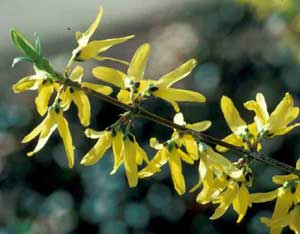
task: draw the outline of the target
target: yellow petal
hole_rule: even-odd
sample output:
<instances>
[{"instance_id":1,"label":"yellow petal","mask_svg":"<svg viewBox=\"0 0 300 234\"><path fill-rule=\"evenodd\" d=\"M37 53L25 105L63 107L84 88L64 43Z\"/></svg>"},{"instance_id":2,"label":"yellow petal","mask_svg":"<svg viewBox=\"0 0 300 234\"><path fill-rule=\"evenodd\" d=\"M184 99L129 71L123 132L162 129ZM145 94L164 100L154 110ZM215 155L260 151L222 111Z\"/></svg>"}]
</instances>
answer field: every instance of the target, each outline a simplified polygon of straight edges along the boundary
<instances>
[{"instance_id":1,"label":"yellow petal","mask_svg":"<svg viewBox=\"0 0 300 234\"><path fill-rule=\"evenodd\" d=\"M114 174L118 169L122 163L123 163L124 159L122 156L123 140L123 135L121 131L117 131L116 135L112 137L112 147L113 151L114 161L113 169L110 174Z\"/></svg>"},{"instance_id":2,"label":"yellow petal","mask_svg":"<svg viewBox=\"0 0 300 234\"><path fill-rule=\"evenodd\" d=\"M143 79L144 78L144 74L146 67L150 50L150 45L147 43L145 43L138 48L133 57L130 63L127 73L130 78L135 81L139 81Z\"/></svg>"},{"instance_id":3,"label":"yellow petal","mask_svg":"<svg viewBox=\"0 0 300 234\"><path fill-rule=\"evenodd\" d=\"M233 207L234 209L239 215L237 222L238 223L242 220L246 213L249 205L250 203L249 193L247 188L246 188L245 184L242 184L240 188L237 196L234 200L233 203Z\"/></svg>"},{"instance_id":4,"label":"yellow petal","mask_svg":"<svg viewBox=\"0 0 300 234\"><path fill-rule=\"evenodd\" d=\"M101 19L103 15L103 9L100 5L99 9L98 14L96 18L92 24L90 26L85 33L82 33L78 32L75 34L76 38L76 39L80 45L85 46L88 42L90 38L94 33L100 23Z\"/></svg>"},{"instance_id":5,"label":"yellow petal","mask_svg":"<svg viewBox=\"0 0 300 234\"><path fill-rule=\"evenodd\" d=\"M37 144L33 151L27 153L27 156L31 156L38 152L39 151L44 147L48 140L51 135L56 128L57 126L54 114L55 114L54 110L50 110L42 126ZM30 140L30 138L34 137L38 130L39 125L36 129L35 129L30 133L23 139L23 142L26 142L26 140Z\"/></svg>"},{"instance_id":6,"label":"yellow petal","mask_svg":"<svg viewBox=\"0 0 300 234\"><path fill-rule=\"evenodd\" d=\"M124 141L122 151L122 157L124 158L125 164L124 162L125 168L125 170L129 186L130 187L134 187L137 185L138 181L138 171L136 159L135 154L136 156L136 148L133 142L128 138Z\"/></svg>"},{"instance_id":7,"label":"yellow petal","mask_svg":"<svg viewBox=\"0 0 300 234\"><path fill-rule=\"evenodd\" d=\"M143 162L144 161L147 163L149 163L149 161L148 157L146 153L143 149L144 148L141 148L137 142L135 142L136 148L136 158L138 165L141 165Z\"/></svg>"},{"instance_id":8,"label":"yellow petal","mask_svg":"<svg viewBox=\"0 0 300 234\"><path fill-rule=\"evenodd\" d=\"M299 171L300 169L300 158L299 158L296 163L296 167Z\"/></svg>"},{"instance_id":9,"label":"yellow petal","mask_svg":"<svg viewBox=\"0 0 300 234\"><path fill-rule=\"evenodd\" d=\"M122 102L128 104L132 103L131 102L130 96L130 92L126 90L122 89L121 89L117 95L117 99Z\"/></svg>"},{"instance_id":10,"label":"yellow petal","mask_svg":"<svg viewBox=\"0 0 300 234\"><path fill-rule=\"evenodd\" d=\"M169 102L175 102L179 101L186 102L205 102L205 97L201 94L197 92L193 91L186 90L182 89L168 88L160 88L159 86L158 90L154 91L153 94L153 95L161 98Z\"/></svg>"},{"instance_id":11,"label":"yellow petal","mask_svg":"<svg viewBox=\"0 0 300 234\"><path fill-rule=\"evenodd\" d=\"M299 205L300 204L296 205L294 209L290 212L289 219L288 218L290 229L292 230L297 234L299 234L300 232L300 221L299 223L300 217L300 209Z\"/></svg>"},{"instance_id":12,"label":"yellow petal","mask_svg":"<svg viewBox=\"0 0 300 234\"><path fill-rule=\"evenodd\" d=\"M190 157L191 156L185 153L185 152L180 149L177 149L177 152L179 156L180 154L180 158L184 161L189 164L194 164L194 160Z\"/></svg>"},{"instance_id":13,"label":"yellow petal","mask_svg":"<svg viewBox=\"0 0 300 234\"><path fill-rule=\"evenodd\" d=\"M108 86L95 84L93 83L85 82L81 82L81 84L82 86L90 89L98 93L100 93L106 95L110 95L113 91L113 89L112 88Z\"/></svg>"},{"instance_id":14,"label":"yellow petal","mask_svg":"<svg viewBox=\"0 0 300 234\"><path fill-rule=\"evenodd\" d=\"M194 138L193 136L189 135L185 135L182 137L183 143L188 153L193 160L197 160L199 158L198 153L198 147L197 143Z\"/></svg>"},{"instance_id":15,"label":"yellow petal","mask_svg":"<svg viewBox=\"0 0 300 234\"><path fill-rule=\"evenodd\" d=\"M122 89L125 89L125 80L126 76L124 73L114 69L106 67L95 67L92 71L93 74L96 78L101 80L112 84Z\"/></svg>"},{"instance_id":16,"label":"yellow petal","mask_svg":"<svg viewBox=\"0 0 300 234\"><path fill-rule=\"evenodd\" d=\"M92 148L83 158L80 163L86 165L90 165L94 164L103 157L104 153L110 148L112 140L111 133L110 131L104 131L102 135L100 137L97 142Z\"/></svg>"},{"instance_id":17,"label":"yellow petal","mask_svg":"<svg viewBox=\"0 0 300 234\"><path fill-rule=\"evenodd\" d=\"M28 134L23 138L21 142L23 143L27 143L31 141L33 139L40 134L45 125L48 125L49 123L49 116L50 118L49 113L44 120Z\"/></svg>"},{"instance_id":18,"label":"yellow petal","mask_svg":"<svg viewBox=\"0 0 300 234\"><path fill-rule=\"evenodd\" d=\"M38 113L42 116L47 112L48 108L48 104L51 96L54 90L54 86L50 83L46 83L46 84L41 85L38 90L38 94L36 98L35 97L35 101Z\"/></svg>"},{"instance_id":19,"label":"yellow petal","mask_svg":"<svg viewBox=\"0 0 300 234\"><path fill-rule=\"evenodd\" d=\"M86 60L90 59L95 58L101 53L109 49L113 46L127 41L128 40L133 38L134 36L135 35L132 35L124 37L120 38L115 38L102 40L98 40L92 41L82 48L78 54L77 53L76 59L80 61L82 60Z\"/></svg>"},{"instance_id":20,"label":"yellow petal","mask_svg":"<svg viewBox=\"0 0 300 234\"><path fill-rule=\"evenodd\" d=\"M210 218L212 220L214 220L220 218L226 211L230 205L236 197L237 196L238 188L237 184L235 182L231 182L228 186L227 190L220 195L221 199L221 203L214 213Z\"/></svg>"},{"instance_id":21,"label":"yellow petal","mask_svg":"<svg viewBox=\"0 0 300 234\"><path fill-rule=\"evenodd\" d=\"M82 125L84 126L88 126L90 124L90 120L91 110L90 103L88 97L85 93L84 91L78 90L74 90L74 91L72 94L72 99L74 102L78 110L78 116Z\"/></svg>"},{"instance_id":22,"label":"yellow petal","mask_svg":"<svg viewBox=\"0 0 300 234\"><path fill-rule=\"evenodd\" d=\"M240 132L240 127L245 128L247 125L241 117L238 111L234 105L231 99L225 96L223 96L221 100L221 108L225 119L229 127L234 133L239 134Z\"/></svg>"},{"instance_id":23,"label":"yellow petal","mask_svg":"<svg viewBox=\"0 0 300 234\"><path fill-rule=\"evenodd\" d=\"M277 198L275 206L272 217L272 220L274 220L287 215L289 210L292 205L293 201L293 197L291 192L290 189L288 189L280 188L278 194L278 198ZM270 232L275 234L278 233L278 234L281 233L282 227L271 227Z\"/></svg>"},{"instance_id":24,"label":"yellow petal","mask_svg":"<svg viewBox=\"0 0 300 234\"><path fill-rule=\"evenodd\" d=\"M270 192L260 193L254 193L250 194L250 199L251 203L263 203L274 200L278 195L278 191L277 189L275 190Z\"/></svg>"},{"instance_id":25,"label":"yellow petal","mask_svg":"<svg viewBox=\"0 0 300 234\"><path fill-rule=\"evenodd\" d=\"M138 174L140 178L143 178L151 176L156 173L160 171L160 167L164 165L168 160L168 157L169 155L166 148L161 149L163 150L159 150L153 158L146 167L141 170Z\"/></svg>"},{"instance_id":26,"label":"yellow petal","mask_svg":"<svg viewBox=\"0 0 300 234\"><path fill-rule=\"evenodd\" d=\"M153 137L150 139L150 147L151 147L157 150L163 149L164 146L158 142L157 138Z\"/></svg>"},{"instance_id":27,"label":"yellow petal","mask_svg":"<svg viewBox=\"0 0 300 234\"><path fill-rule=\"evenodd\" d=\"M69 77L70 80L71 78L71 80L76 82L80 82L82 78L84 73L84 69L83 67L78 65L78 66L75 67Z\"/></svg>"},{"instance_id":28,"label":"yellow petal","mask_svg":"<svg viewBox=\"0 0 300 234\"><path fill-rule=\"evenodd\" d=\"M285 96L278 105L273 112L272 112L268 121L269 126L268 128L271 133L275 133L279 130L286 127L289 123L293 121L299 114L299 109L298 107L294 107L294 105L292 97L289 93L286 93Z\"/></svg>"},{"instance_id":29,"label":"yellow petal","mask_svg":"<svg viewBox=\"0 0 300 234\"><path fill-rule=\"evenodd\" d=\"M129 62L128 62L124 60L110 57L98 56L96 56L95 59L99 61L109 60L110 61L117 62L123 64L127 66L129 66Z\"/></svg>"},{"instance_id":30,"label":"yellow petal","mask_svg":"<svg viewBox=\"0 0 300 234\"><path fill-rule=\"evenodd\" d=\"M172 151L174 152L170 155L169 160L170 171L175 189L179 195L181 195L186 192L184 191L186 190L184 177L182 173L182 169L180 157L176 152L177 151Z\"/></svg>"},{"instance_id":31,"label":"yellow petal","mask_svg":"<svg viewBox=\"0 0 300 234\"><path fill-rule=\"evenodd\" d=\"M85 133L86 137L93 139L97 139L101 137L104 133L104 131L96 131L90 128L87 128L84 133Z\"/></svg>"},{"instance_id":32,"label":"yellow petal","mask_svg":"<svg viewBox=\"0 0 300 234\"><path fill-rule=\"evenodd\" d=\"M193 69L197 64L197 61L194 59L190 59L179 67L173 71L165 75L158 80L155 84L155 86L160 87L169 87L176 82L184 78L190 74Z\"/></svg>"},{"instance_id":33,"label":"yellow petal","mask_svg":"<svg viewBox=\"0 0 300 234\"><path fill-rule=\"evenodd\" d=\"M259 93L256 96L256 101L254 101L252 100L245 103L244 104L245 108L249 110L254 111L261 125L262 125L266 124L267 120L268 120L269 116L267 109L267 107L263 94Z\"/></svg>"},{"instance_id":34,"label":"yellow petal","mask_svg":"<svg viewBox=\"0 0 300 234\"><path fill-rule=\"evenodd\" d=\"M31 80L32 76L28 76L21 79L15 84L12 86L13 90L16 93L20 93L29 90L34 90L38 88L39 81L32 79Z\"/></svg>"},{"instance_id":35,"label":"yellow petal","mask_svg":"<svg viewBox=\"0 0 300 234\"><path fill-rule=\"evenodd\" d=\"M272 180L275 184L279 184L282 185L286 182L290 180L296 179L299 177L293 174L288 174L290 175L280 175L274 176L273 175Z\"/></svg>"},{"instance_id":36,"label":"yellow petal","mask_svg":"<svg viewBox=\"0 0 300 234\"><path fill-rule=\"evenodd\" d=\"M195 131L202 132L208 129L211 125L211 121L203 121L199 122L191 124L187 124L186 127Z\"/></svg>"},{"instance_id":37,"label":"yellow petal","mask_svg":"<svg viewBox=\"0 0 300 234\"><path fill-rule=\"evenodd\" d=\"M243 146L243 142L242 139L235 134L234 133L229 135L228 136L221 140L223 141L239 147ZM227 151L228 149L228 148L218 145L217 144L216 148L218 151L223 152Z\"/></svg>"},{"instance_id":38,"label":"yellow petal","mask_svg":"<svg viewBox=\"0 0 300 234\"><path fill-rule=\"evenodd\" d=\"M64 146L66 153L68 161L68 165L70 169L71 168L74 166L74 147L72 141L71 133L69 129L67 120L63 117L62 112L58 114L56 114L57 127L60 135L63 141Z\"/></svg>"},{"instance_id":39,"label":"yellow petal","mask_svg":"<svg viewBox=\"0 0 300 234\"><path fill-rule=\"evenodd\" d=\"M295 123L297 124L294 124L290 126L280 129L279 128L276 132L272 133L275 134L272 136L283 135L284 135L288 133L296 127L299 127L300 125L300 123Z\"/></svg>"}]
</instances>

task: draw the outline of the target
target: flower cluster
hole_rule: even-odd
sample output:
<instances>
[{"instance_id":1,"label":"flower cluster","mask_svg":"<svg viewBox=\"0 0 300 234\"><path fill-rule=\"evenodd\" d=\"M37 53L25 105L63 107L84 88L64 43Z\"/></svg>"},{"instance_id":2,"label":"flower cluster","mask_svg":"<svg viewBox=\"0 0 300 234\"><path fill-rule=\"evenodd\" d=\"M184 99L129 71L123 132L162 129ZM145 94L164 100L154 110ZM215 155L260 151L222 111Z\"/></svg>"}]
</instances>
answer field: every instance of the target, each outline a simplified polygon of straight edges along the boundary
<instances>
[{"instance_id":1,"label":"flower cluster","mask_svg":"<svg viewBox=\"0 0 300 234\"><path fill-rule=\"evenodd\" d=\"M24 60L32 62L35 74L21 79L13 86L13 90L17 93L29 90L39 90L35 101L37 112L42 116L46 116L42 122L27 135L23 139L22 143L27 143L38 137L37 147L26 155L31 156L42 150L53 132L57 129L63 141L70 169L74 164L74 148L67 120L64 115L73 103L77 107L79 120L82 126L88 127L91 119L91 107L87 91L100 95L103 99L123 106L127 111L123 113L117 121L102 131L86 128L85 133L88 138L97 140L96 144L81 158L81 164L88 166L98 162L112 147L114 164L110 174L114 174L123 164L125 169L129 187L135 187L138 183L138 179L149 177L159 172L164 164L169 164L171 177L176 191L180 196L187 191L182 164L199 164L199 181L190 191L200 190L195 201L201 204L219 204L210 219L216 219L221 217L231 205L238 215L237 223L241 221L245 216L248 209L254 203L270 201L276 199L276 203L272 219L262 218L262 222L270 228L272 234L279 233L283 227L288 226L296 233L300 233L299 219L300 215L300 180L299 175L293 174L273 177L274 183L279 184L279 188L274 191L263 193L249 193L254 176L251 167L251 151L256 153L262 150L263 140L288 133L296 127L300 126L300 123L290 124L299 116L299 108L294 105L292 96L287 92L273 112L269 114L263 94L258 93L255 100L251 100L244 103L245 108L254 113L253 121L249 124L244 121L230 98L223 95L221 102L221 109L225 119L232 133L221 140L211 137L207 138L204 132L211 126L211 122L207 120L189 124L184 120L184 116L180 109L179 102L192 102L201 103L206 101L205 97L199 92L183 89L172 88L173 84L188 76L196 66L196 59L190 59L174 70L159 78L145 79L145 72L151 47L148 43L143 44L137 49L129 63L123 60L100 55L113 46L133 38L133 35L120 38L90 41L102 18L103 11L100 7L98 16L85 33L77 32L76 37L78 45L73 51L65 70L61 73L54 71L49 62L42 54L39 40L33 45L20 33L16 29L11 30L12 39L16 46L25 56L14 59L14 64ZM142 113L150 119L166 126L173 128L173 132L169 139L161 143L154 137L150 139L150 146L156 150L155 155L150 159L138 142L133 132L132 122ZM75 62L79 63L91 59L95 59L99 61L108 60L124 64L128 67L126 73L109 67L97 66L91 70L96 79L108 83L105 85L83 81L84 73L84 68L78 64L72 69ZM161 98L172 105L176 113L172 122L144 110L141 105L151 96L155 98ZM231 149L240 149L245 155L235 162L228 160L222 153ZM114 90L110 85L119 90L116 98L110 96ZM297 169L300 169L300 161L297 161ZM207 143L214 143L215 148Z\"/></svg>"}]
</instances>

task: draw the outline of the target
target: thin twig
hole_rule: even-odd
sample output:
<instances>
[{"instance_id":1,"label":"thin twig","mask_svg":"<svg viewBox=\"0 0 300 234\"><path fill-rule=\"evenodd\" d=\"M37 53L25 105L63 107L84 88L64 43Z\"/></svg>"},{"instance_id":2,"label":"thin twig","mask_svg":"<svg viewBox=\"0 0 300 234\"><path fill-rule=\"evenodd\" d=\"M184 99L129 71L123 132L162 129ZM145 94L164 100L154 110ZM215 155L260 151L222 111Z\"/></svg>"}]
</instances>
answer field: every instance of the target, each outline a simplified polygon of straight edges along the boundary
<instances>
[{"instance_id":1,"label":"thin twig","mask_svg":"<svg viewBox=\"0 0 300 234\"><path fill-rule=\"evenodd\" d=\"M65 83L73 87L79 88L87 93L88 93L109 103L119 107L125 110L133 112L139 117L149 120L165 127L178 130L191 135L197 139L209 144L218 145L222 146L235 151L241 154L246 155L260 162L262 162L278 168L287 172L295 174L300 176L300 170L297 170L296 168L265 155L261 153L253 151L248 151L241 147L236 146L232 144L225 142L219 139L201 132L198 132L194 130L186 128L185 126L178 125L171 121L153 113L148 111L141 107L134 107L130 105L121 102L115 98L96 92L86 87L82 87L77 83L69 80Z\"/></svg>"}]
</instances>

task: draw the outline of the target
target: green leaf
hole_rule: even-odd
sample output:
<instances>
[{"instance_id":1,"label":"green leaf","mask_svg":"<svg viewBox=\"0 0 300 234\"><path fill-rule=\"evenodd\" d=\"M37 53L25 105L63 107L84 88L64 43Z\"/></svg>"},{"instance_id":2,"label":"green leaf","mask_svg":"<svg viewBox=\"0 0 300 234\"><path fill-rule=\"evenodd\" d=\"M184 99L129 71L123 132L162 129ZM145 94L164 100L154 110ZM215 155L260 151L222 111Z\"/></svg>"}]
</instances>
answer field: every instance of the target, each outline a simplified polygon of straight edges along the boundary
<instances>
[{"instance_id":1,"label":"green leaf","mask_svg":"<svg viewBox=\"0 0 300 234\"><path fill-rule=\"evenodd\" d=\"M24 35L23 35L15 29L13 27L10 31L11 35L11 37L16 47L27 56L29 57L35 62L39 60L40 60L41 56L40 55L34 46L26 39Z\"/></svg>"},{"instance_id":2,"label":"green leaf","mask_svg":"<svg viewBox=\"0 0 300 234\"><path fill-rule=\"evenodd\" d=\"M18 63L24 61L32 62L32 59L29 57L24 57L26 56L22 57L18 57L14 58L14 59L11 66L13 67Z\"/></svg>"}]
</instances>

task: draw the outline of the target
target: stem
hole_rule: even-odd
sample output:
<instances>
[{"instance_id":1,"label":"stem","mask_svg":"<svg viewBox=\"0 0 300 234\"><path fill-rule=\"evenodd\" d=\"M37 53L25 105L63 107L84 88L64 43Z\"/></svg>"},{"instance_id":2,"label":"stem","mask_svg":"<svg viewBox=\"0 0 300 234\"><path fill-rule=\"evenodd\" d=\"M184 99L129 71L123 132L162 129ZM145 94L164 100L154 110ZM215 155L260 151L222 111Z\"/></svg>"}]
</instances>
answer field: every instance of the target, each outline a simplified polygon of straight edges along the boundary
<instances>
[{"instance_id":1,"label":"stem","mask_svg":"<svg viewBox=\"0 0 300 234\"><path fill-rule=\"evenodd\" d=\"M96 92L86 87L82 87L79 83L74 82L70 80L66 80L65 84L83 90L83 91L103 100L111 104L119 107L125 110L133 112L137 116L149 120L165 127L178 130L191 135L197 139L209 144L218 145L222 146L235 151L241 154L246 155L260 162L262 162L278 168L287 172L300 176L300 170L296 169L296 168L265 155L254 151L248 151L241 147L236 146L204 133L195 131L196 130L189 129L184 126L178 125L171 121L153 113L148 111L141 107L137 106L134 107L130 105L121 102L115 98Z\"/></svg>"}]
</instances>

